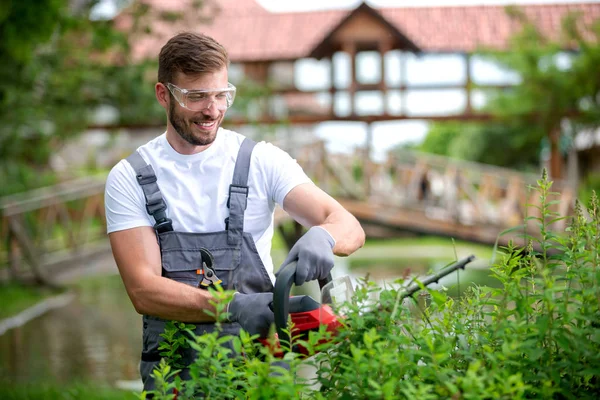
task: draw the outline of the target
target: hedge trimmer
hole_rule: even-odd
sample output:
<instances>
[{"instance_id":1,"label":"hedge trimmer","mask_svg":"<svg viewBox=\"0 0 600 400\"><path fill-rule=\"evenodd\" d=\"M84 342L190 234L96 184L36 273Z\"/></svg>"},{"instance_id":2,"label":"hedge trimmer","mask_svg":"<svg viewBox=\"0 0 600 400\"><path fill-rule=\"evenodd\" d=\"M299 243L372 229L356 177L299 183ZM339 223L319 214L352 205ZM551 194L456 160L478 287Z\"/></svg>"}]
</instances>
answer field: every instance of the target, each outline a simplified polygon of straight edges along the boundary
<instances>
[{"instance_id":1,"label":"hedge trimmer","mask_svg":"<svg viewBox=\"0 0 600 400\"><path fill-rule=\"evenodd\" d=\"M318 302L308 295L290 296L290 290L295 279L296 263L292 262L281 267L275 285L273 299L273 309L278 342L290 343L290 337L287 329L289 316L292 323L292 337L303 340L307 339L309 331L318 331L323 324L326 330L335 334L342 325L341 317L335 314L332 308L334 300L349 300L353 292L350 280L347 276L333 280L330 275L325 279L319 281L322 296L322 303ZM400 300L410 297L415 293L431 284L436 283L441 279L459 269L464 269L467 264L473 261L475 257L471 255L448 266L436 273L406 287L400 296ZM298 344L291 349L299 354L308 355L308 350ZM268 339L262 342L268 345Z\"/></svg>"}]
</instances>

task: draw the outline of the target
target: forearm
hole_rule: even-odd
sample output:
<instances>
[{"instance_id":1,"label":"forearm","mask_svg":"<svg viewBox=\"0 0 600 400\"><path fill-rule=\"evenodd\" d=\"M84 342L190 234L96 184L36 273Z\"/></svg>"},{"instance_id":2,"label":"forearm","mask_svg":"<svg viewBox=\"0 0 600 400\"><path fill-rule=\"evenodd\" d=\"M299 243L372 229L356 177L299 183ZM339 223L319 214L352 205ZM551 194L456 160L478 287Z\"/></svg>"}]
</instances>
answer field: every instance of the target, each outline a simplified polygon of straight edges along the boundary
<instances>
[{"instance_id":1,"label":"forearm","mask_svg":"<svg viewBox=\"0 0 600 400\"><path fill-rule=\"evenodd\" d=\"M214 312L213 299L208 291L184 284L161 276L161 257L154 230L150 227L139 227L110 233L109 237L114 257L127 292L137 312L141 314L155 316L166 319L187 322L208 322L214 319L204 311Z\"/></svg>"},{"instance_id":2,"label":"forearm","mask_svg":"<svg viewBox=\"0 0 600 400\"><path fill-rule=\"evenodd\" d=\"M210 322L215 319L204 311L215 312L215 307L210 303L214 301L213 297L207 290L201 289L159 276L148 274L146 276L139 279L137 284L129 289L128 291L136 310L141 314L156 316L165 319L186 322Z\"/></svg>"},{"instance_id":3,"label":"forearm","mask_svg":"<svg viewBox=\"0 0 600 400\"><path fill-rule=\"evenodd\" d=\"M333 250L335 255L342 256L346 256L351 254L364 245L365 239L365 233L357 219L343 207L334 199L313 184L303 184L294 188L286 197L284 201L284 210L288 212L293 218L305 227L320 226L329 232L336 242Z\"/></svg>"},{"instance_id":4,"label":"forearm","mask_svg":"<svg viewBox=\"0 0 600 400\"><path fill-rule=\"evenodd\" d=\"M357 219L351 214L344 209L331 213L320 226L327 230L331 235L335 239L336 243L333 249L334 254L340 256L348 256L363 246L365 241L365 233Z\"/></svg>"}]
</instances>

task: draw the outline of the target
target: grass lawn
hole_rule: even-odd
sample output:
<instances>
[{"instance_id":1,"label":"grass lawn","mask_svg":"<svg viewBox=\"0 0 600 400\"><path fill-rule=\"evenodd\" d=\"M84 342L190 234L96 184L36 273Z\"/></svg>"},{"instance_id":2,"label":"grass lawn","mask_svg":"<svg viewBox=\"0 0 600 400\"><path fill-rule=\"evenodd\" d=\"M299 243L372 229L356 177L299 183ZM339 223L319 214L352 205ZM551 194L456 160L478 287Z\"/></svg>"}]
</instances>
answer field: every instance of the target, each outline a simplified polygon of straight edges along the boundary
<instances>
[{"instance_id":1,"label":"grass lawn","mask_svg":"<svg viewBox=\"0 0 600 400\"><path fill-rule=\"evenodd\" d=\"M414 264L433 264L441 266L449 264L456 260L461 259L472 254L476 256L476 260L471 266L487 266L494 253L492 246L462 241L454 241L449 237L421 236L419 237L405 237L385 239L368 239L363 247L348 257L348 265L351 270L357 268L366 269L370 267L403 268L407 265ZM271 254L276 272L288 253L285 244L278 231L274 232Z\"/></svg>"},{"instance_id":2,"label":"grass lawn","mask_svg":"<svg viewBox=\"0 0 600 400\"><path fill-rule=\"evenodd\" d=\"M84 384L69 384L67 387L56 384L48 384L25 386L17 386L4 382L0 382L0 399L7 400L64 400L62 399L75 400L81 399L90 400L123 400L139 398L139 395L132 392L107 387Z\"/></svg>"},{"instance_id":3,"label":"grass lawn","mask_svg":"<svg viewBox=\"0 0 600 400\"><path fill-rule=\"evenodd\" d=\"M351 256L351 258L388 258L392 259L400 257L417 258L425 257L434 258L439 258L441 253L442 258L448 255L453 256L455 249L459 259L462 255L461 252L469 251L479 257L490 259L493 253L493 247L488 245L484 245L463 241L458 241L447 237L429 236L419 236L417 237L404 237L385 239L368 239L363 247ZM277 253L282 252L287 253L287 249L281 236L277 230L275 230L272 242L272 252Z\"/></svg>"},{"instance_id":4,"label":"grass lawn","mask_svg":"<svg viewBox=\"0 0 600 400\"><path fill-rule=\"evenodd\" d=\"M417 260L422 259L441 260L445 260L449 263L456 259L460 259L472 254L482 260L491 260L493 253L493 247L491 246L459 241L454 241L449 238L428 236L426 237L417 237L367 240L365 246L350 256L351 264L361 263L362 264L376 264L381 262L397 260Z\"/></svg>"},{"instance_id":5,"label":"grass lawn","mask_svg":"<svg viewBox=\"0 0 600 400\"><path fill-rule=\"evenodd\" d=\"M0 308L0 319L11 317L47 298L57 295L63 292L62 290L43 288L31 285L32 286L13 283L1 284L0 285L0 304L3 304Z\"/></svg>"}]
</instances>

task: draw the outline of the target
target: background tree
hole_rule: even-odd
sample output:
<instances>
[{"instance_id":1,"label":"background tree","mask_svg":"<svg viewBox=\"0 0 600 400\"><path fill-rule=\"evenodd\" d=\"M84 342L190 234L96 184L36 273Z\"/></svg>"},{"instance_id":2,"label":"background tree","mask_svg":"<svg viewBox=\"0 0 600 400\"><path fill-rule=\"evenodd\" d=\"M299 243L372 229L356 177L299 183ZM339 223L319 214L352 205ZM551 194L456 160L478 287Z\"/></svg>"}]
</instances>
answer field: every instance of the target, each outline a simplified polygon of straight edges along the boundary
<instances>
[{"instance_id":1,"label":"background tree","mask_svg":"<svg viewBox=\"0 0 600 400\"><path fill-rule=\"evenodd\" d=\"M220 9L217 0L192 0L179 12L168 11L173 7L165 7L159 2L115 0L121 11L114 20L95 20L90 17L99 0L23 0L4 2L0 5L0 109L0 180L5 184L0 187L0 196L54 183L60 179L50 165L51 156L66 143L96 123L98 106L113 108L117 117L111 124L121 126L162 126L165 122L165 113L154 97L154 85L158 66L156 59L133 59L129 44L152 35L160 41L165 40L161 32L154 32L154 25L177 24L177 30L197 28L199 23L208 23ZM244 80L237 87L246 94L238 98L230 115L246 116L257 106L256 98L266 98L269 89Z\"/></svg>"},{"instance_id":2,"label":"background tree","mask_svg":"<svg viewBox=\"0 0 600 400\"><path fill-rule=\"evenodd\" d=\"M521 126L517 123L500 123L496 122L488 123L443 122L432 124L424 140L416 149L422 151L482 163L500 166L504 166L525 171L537 170L539 166L540 142L544 137L544 133L534 127Z\"/></svg>"},{"instance_id":3,"label":"background tree","mask_svg":"<svg viewBox=\"0 0 600 400\"><path fill-rule=\"evenodd\" d=\"M0 187L0 195L15 192L54 181L54 177L48 171L48 159L63 141L82 131L87 125L94 107L101 103L104 96L104 74L97 64L100 55L109 51L114 53L126 50L126 42L122 34L112 29L108 21L89 21L89 11L96 2L80 3L76 7L65 0L23 0L3 3L0 9L0 60L0 164L0 180L5 184Z\"/></svg>"},{"instance_id":4,"label":"background tree","mask_svg":"<svg viewBox=\"0 0 600 400\"><path fill-rule=\"evenodd\" d=\"M185 12L173 14L152 7L141 1L116 0L118 5L128 4L121 14L129 17L130 25L118 25L114 20L93 20L89 17L99 0L22 0L5 2L0 5L0 106L0 180L4 183L0 188L0 196L54 183L58 178L49 164L52 154L93 123L99 106L113 107L118 113L117 124L131 124L158 125L164 123L164 111L154 98L157 61L132 60L129 40L153 34L152 24L158 21L177 24L181 20L207 21L216 9L207 5L215 3L210 0L192 1Z\"/></svg>"},{"instance_id":5,"label":"background tree","mask_svg":"<svg viewBox=\"0 0 600 400\"><path fill-rule=\"evenodd\" d=\"M512 38L507 51L480 51L481 55L518 74L520 83L509 89L493 94L482 111L495 117L491 123L434 123L419 150L453 156L474 161L521 169L538 168L540 151L544 138L548 138L553 158L552 173L554 177L561 177L560 134L567 135L585 128L594 128L600 125L600 27L600 20L586 25L579 14L571 14L564 19L560 36L552 39L544 36L539 30L518 8L508 7L507 12L511 18L521 21L522 30ZM570 132L561 131L561 126L568 126ZM577 49L567 53L565 49Z\"/></svg>"}]
</instances>

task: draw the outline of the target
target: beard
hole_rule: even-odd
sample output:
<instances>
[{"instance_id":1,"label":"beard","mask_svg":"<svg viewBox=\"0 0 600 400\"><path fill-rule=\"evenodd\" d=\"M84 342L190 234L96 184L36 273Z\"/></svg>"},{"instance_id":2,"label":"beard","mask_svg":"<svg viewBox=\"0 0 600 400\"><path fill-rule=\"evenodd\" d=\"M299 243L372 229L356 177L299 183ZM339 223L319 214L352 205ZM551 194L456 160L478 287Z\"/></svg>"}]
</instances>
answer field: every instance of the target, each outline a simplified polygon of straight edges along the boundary
<instances>
[{"instance_id":1,"label":"beard","mask_svg":"<svg viewBox=\"0 0 600 400\"><path fill-rule=\"evenodd\" d=\"M185 117L178 113L176 109L176 102L173 98L170 103L168 117L171 124L180 137L190 144L197 146L206 146L212 144L215 140L218 127L209 133L203 134L195 134L192 130L193 122L186 121ZM204 117L204 118L196 122L205 122L216 121L213 119L208 119Z\"/></svg>"}]
</instances>

